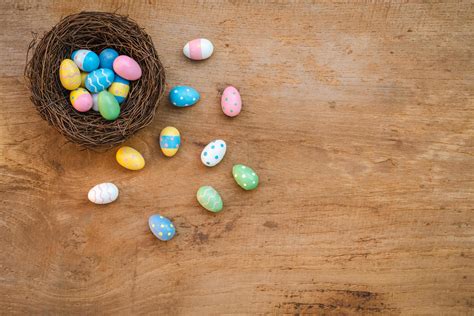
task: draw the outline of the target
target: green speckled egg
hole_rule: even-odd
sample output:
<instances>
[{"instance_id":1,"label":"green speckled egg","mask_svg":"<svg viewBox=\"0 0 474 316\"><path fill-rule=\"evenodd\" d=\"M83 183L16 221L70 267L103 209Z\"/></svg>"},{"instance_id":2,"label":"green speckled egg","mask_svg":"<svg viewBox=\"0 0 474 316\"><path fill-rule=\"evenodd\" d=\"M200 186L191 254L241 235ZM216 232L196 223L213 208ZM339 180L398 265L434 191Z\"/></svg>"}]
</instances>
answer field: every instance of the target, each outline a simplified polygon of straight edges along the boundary
<instances>
[{"instance_id":1,"label":"green speckled egg","mask_svg":"<svg viewBox=\"0 0 474 316\"><path fill-rule=\"evenodd\" d=\"M234 165L234 166L232 171L234 179L240 187L241 187L245 190L252 190L256 188L257 188L259 182L259 178L255 171L249 167L241 164Z\"/></svg>"},{"instance_id":2,"label":"green speckled egg","mask_svg":"<svg viewBox=\"0 0 474 316\"><path fill-rule=\"evenodd\" d=\"M207 210L215 213L221 211L223 207L223 202L221 197L219 194L213 187L209 186L204 186L200 187L197 193L197 199L200 204Z\"/></svg>"}]
</instances>

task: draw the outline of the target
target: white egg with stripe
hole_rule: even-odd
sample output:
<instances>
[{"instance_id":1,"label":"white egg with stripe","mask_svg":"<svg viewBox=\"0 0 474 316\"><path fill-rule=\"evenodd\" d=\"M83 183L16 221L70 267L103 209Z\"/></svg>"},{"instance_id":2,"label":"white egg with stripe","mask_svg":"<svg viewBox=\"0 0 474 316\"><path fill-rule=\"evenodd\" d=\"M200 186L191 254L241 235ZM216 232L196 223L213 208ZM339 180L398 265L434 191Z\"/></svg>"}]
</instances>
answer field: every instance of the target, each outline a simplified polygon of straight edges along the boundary
<instances>
[{"instance_id":1,"label":"white egg with stripe","mask_svg":"<svg viewBox=\"0 0 474 316\"><path fill-rule=\"evenodd\" d=\"M190 59L195 60L203 60L209 58L213 54L214 48L212 42L207 39L203 38L199 38L190 41L184 46L183 51L184 55Z\"/></svg>"},{"instance_id":2,"label":"white egg with stripe","mask_svg":"<svg viewBox=\"0 0 474 316\"><path fill-rule=\"evenodd\" d=\"M101 183L96 185L91 189L89 190L88 195L88 199L92 202L96 204L106 204L114 202L118 198L119 190L115 184L111 183Z\"/></svg>"}]
</instances>

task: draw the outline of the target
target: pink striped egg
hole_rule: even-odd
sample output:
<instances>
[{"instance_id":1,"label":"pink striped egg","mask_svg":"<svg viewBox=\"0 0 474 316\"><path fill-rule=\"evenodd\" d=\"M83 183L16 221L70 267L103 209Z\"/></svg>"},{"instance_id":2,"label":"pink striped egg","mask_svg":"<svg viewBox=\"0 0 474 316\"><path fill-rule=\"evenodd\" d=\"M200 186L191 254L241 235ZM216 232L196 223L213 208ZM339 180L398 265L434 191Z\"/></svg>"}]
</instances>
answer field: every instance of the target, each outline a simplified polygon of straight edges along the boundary
<instances>
[{"instance_id":1,"label":"pink striped egg","mask_svg":"<svg viewBox=\"0 0 474 316\"><path fill-rule=\"evenodd\" d=\"M228 86L224 91L221 98L221 104L222 110L224 114L230 117L234 117L238 115L241 111L242 107L242 102L241 97L238 91L235 87L231 86Z\"/></svg>"},{"instance_id":2,"label":"pink striped egg","mask_svg":"<svg viewBox=\"0 0 474 316\"><path fill-rule=\"evenodd\" d=\"M202 38L198 38L190 41L184 46L183 51L184 55L189 58L193 60L203 60L209 58L213 53L214 47L211 41L207 39Z\"/></svg>"},{"instance_id":3,"label":"pink striped egg","mask_svg":"<svg viewBox=\"0 0 474 316\"><path fill-rule=\"evenodd\" d=\"M88 199L92 202L96 204L106 204L110 203L114 201L118 198L119 192L119 191L116 185L112 183L100 183L102 184L98 184L91 189L88 193Z\"/></svg>"}]
</instances>

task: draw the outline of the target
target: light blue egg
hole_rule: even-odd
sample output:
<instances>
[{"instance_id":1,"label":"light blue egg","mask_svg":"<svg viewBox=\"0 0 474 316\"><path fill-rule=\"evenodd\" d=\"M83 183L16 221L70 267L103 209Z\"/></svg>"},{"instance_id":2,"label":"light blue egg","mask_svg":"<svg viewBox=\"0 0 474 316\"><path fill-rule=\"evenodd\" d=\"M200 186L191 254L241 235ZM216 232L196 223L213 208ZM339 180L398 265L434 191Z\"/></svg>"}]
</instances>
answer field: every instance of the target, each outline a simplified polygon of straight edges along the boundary
<instances>
[{"instance_id":1,"label":"light blue egg","mask_svg":"<svg viewBox=\"0 0 474 316\"><path fill-rule=\"evenodd\" d=\"M89 72L96 70L99 66L99 58L97 54L89 50L83 49L79 50L77 50L72 53L71 57L76 64L82 71Z\"/></svg>"},{"instance_id":2,"label":"light blue egg","mask_svg":"<svg viewBox=\"0 0 474 316\"><path fill-rule=\"evenodd\" d=\"M102 68L113 69L113 63L115 59L115 58L119 56L119 53L115 50L111 48L105 48L99 55L100 63L100 67Z\"/></svg>"},{"instance_id":3,"label":"light blue egg","mask_svg":"<svg viewBox=\"0 0 474 316\"><path fill-rule=\"evenodd\" d=\"M163 241L167 241L173 238L176 232L176 230L172 222L167 218L157 214L156 214L149 217L149 225L150 229L155 236L159 239Z\"/></svg>"},{"instance_id":4,"label":"light blue egg","mask_svg":"<svg viewBox=\"0 0 474 316\"><path fill-rule=\"evenodd\" d=\"M200 98L199 92L193 88L188 86L174 86L170 91L169 97L170 101L174 106L181 107L186 107L191 106L198 102Z\"/></svg>"},{"instance_id":5,"label":"light blue egg","mask_svg":"<svg viewBox=\"0 0 474 316\"><path fill-rule=\"evenodd\" d=\"M106 89L113 83L115 76L113 71L109 69L101 68L88 74L86 78L86 84L85 82L86 87L89 91L93 93L97 93L102 91Z\"/></svg>"}]
</instances>

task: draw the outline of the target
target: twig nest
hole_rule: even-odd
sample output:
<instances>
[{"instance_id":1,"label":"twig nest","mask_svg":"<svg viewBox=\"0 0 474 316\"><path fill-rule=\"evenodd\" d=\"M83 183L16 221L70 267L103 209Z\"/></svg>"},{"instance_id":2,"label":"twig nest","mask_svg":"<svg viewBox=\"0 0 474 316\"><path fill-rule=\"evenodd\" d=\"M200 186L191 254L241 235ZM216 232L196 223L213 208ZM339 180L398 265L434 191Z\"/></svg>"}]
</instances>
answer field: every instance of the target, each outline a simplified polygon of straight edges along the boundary
<instances>
[{"instance_id":1,"label":"twig nest","mask_svg":"<svg viewBox=\"0 0 474 316\"><path fill-rule=\"evenodd\" d=\"M26 81L31 91L31 99L41 116L69 140L89 148L107 148L121 143L152 121L159 102L164 92L165 84L165 72L149 35L132 20L127 17L112 13L98 12L82 12L64 18L39 40L35 38L30 45L27 58L32 54L25 68ZM87 85L87 76L80 72L79 67L73 68L74 61L70 60L63 65L64 70L73 73L73 80L65 84L68 75L57 76L61 61L69 58L82 59L82 70L87 71L90 63L94 66L98 63L108 70L115 67L109 60L117 60L115 54L127 56L134 61L131 67L125 67L129 73L123 73L122 69L118 75L127 80L141 80L131 82L127 92L127 88L108 90L113 95L126 95L125 101L121 104L119 117L112 121L105 120L98 111L78 112L71 104L69 98L70 91L78 89L81 84ZM86 96L81 99L88 99L79 107L84 109L90 105L90 99ZM97 100L97 96L92 95L92 101Z\"/></svg>"}]
</instances>

